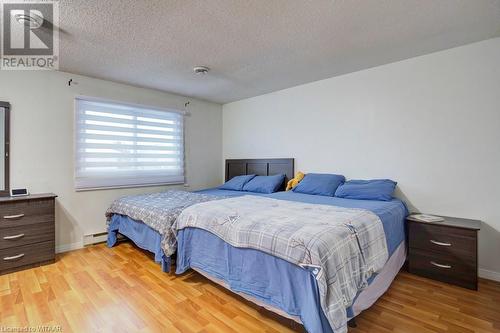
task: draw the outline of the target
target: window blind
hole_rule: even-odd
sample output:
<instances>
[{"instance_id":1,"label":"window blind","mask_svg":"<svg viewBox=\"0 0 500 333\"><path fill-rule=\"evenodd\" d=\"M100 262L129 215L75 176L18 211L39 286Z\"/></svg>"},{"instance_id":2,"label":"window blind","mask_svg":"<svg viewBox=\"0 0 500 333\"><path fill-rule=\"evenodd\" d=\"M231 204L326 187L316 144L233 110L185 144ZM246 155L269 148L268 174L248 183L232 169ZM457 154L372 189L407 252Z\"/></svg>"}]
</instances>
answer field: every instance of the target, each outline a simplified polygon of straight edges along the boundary
<instances>
[{"instance_id":1,"label":"window blind","mask_svg":"<svg viewBox=\"0 0 500 333\"><path fill-rule=\"evenodd\" d=\"M78 98L76 102L76 121L75 188L79 190L108 187L120 187L165 184L178 184L184 182L184 161L183 114L177 111L160 110L139 106L82 99Z\"/></svg>"}]
</instances>

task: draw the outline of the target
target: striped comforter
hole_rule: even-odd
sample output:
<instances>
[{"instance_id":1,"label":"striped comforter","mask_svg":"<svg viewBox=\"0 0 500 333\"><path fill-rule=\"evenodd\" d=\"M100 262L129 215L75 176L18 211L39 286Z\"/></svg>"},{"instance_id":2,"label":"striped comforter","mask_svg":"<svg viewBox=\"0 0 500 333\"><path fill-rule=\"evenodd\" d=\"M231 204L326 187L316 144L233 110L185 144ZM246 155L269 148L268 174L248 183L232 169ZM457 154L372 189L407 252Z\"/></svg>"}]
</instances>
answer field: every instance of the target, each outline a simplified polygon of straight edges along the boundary
<instances>
[{"instance_id":1,"label":"striped comforter","mask_svg":"<svg viewBox=\"0 0 500 333\"><path fill-rule=\"evenodd\" d=\"M171 256L175 252L176 242L174 235L171 228L173 224L183 209L197 203L221 199L225 197L181 191L171 190L163 192L138 195L126 196L116 199L109 207L106 212L107 221L109 222L113 214L125 215L137 221L141 221L159 233L162 238L162 248L167 256Z\"/></svg>"}]
</instances>

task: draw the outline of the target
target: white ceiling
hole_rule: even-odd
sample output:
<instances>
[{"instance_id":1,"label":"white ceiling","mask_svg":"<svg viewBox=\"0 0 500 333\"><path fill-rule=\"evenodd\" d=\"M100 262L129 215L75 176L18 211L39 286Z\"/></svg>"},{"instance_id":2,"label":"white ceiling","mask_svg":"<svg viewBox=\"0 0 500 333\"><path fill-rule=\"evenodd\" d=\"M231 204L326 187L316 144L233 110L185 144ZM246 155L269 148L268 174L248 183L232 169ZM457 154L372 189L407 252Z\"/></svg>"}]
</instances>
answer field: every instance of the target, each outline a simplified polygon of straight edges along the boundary
<instances>
[{"instance_id":1,"label":"white ceiling","mask_svg":"<svg viewBox=\"0 0 500 333\"><path fill-rule=\"evenodd\" d=\"M60 69L64 71L176 93L221 103L233 101L313 81L494 37L500 36L500 0L80 0L60 0L60 13L61 40L60 49ZM210 74L201 77L193 74L192 69L196 65L205 65L211 68Z\"/></svg>"}]
</instances>

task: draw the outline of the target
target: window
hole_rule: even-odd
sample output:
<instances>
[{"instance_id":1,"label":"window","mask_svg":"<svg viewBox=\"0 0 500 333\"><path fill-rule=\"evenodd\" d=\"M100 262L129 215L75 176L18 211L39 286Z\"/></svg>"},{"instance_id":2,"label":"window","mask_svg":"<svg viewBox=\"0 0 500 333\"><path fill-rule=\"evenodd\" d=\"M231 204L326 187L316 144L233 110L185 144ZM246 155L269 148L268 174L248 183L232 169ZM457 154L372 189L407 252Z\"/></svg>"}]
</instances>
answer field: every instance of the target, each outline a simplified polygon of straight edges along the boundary
<instances>
[{"instance_id":1,"label":"window","mask_svg":"<svg viewBox=\"0 0 500 333\"><path fill-rule=\"evenodd\" d=\"M162 110L141 106L102 101L86 98L76 98L76 120L75 189L80 190L111 187L126 187L165 184L178 184L184 182L184 165L183 114L175 110Z\"/></svg>"}]
</instances>

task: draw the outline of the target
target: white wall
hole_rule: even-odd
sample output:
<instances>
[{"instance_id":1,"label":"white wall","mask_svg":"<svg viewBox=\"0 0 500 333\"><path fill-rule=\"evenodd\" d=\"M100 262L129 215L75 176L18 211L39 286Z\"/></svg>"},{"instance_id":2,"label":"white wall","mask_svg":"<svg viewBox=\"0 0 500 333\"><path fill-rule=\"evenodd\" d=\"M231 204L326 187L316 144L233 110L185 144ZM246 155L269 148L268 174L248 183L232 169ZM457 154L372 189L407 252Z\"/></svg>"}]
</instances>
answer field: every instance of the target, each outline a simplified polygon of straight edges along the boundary
<instances>
[{"instance_id":1,"label":"white wall","mask_svg":"<svg viewBox=\"0 0 500 333\"><path fill-rule=\"evenodd\" d=\"M186 156L187 178L191 190L216 185L222 181L221 171L222 145L222 109L220 105L156 91L145 89L59 72L31 71L0 71L0 100L10 102L12 106L11 113L11 187L28 187L31 193L53 192L58 195L56 210L56 244L59 251L81 246L83 235L106 231L104 213L110 202L118 196L163 190L167 187L155 187L75 192L73 185L73 141L74 97L78 95L92 96L148 105L183 109L186 101L190 100L189 110L192 114L186 118ZM69 88L68 81L71 77L79 84Z\"/></svg>"},{"instance_id":2,"label":"white wall","mask_svg":"<svg viewBox=\"0 0 500 333\"><path fill-rule=\"evenodd\" d=\"M485 222L480 233L480 275L500 278L500 264L500 38L481 42L280 91L223 105L223 158L296 157L296 169L308 172L335 172L344 174L349 178L390 178L398 181L400 193L415 209L430 213L480 219Z\"/></svg>"}]
</instances>

